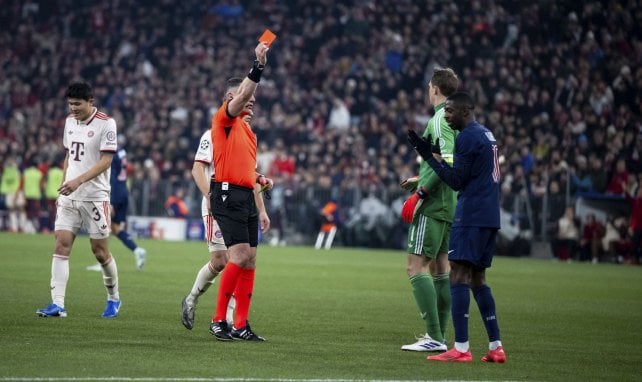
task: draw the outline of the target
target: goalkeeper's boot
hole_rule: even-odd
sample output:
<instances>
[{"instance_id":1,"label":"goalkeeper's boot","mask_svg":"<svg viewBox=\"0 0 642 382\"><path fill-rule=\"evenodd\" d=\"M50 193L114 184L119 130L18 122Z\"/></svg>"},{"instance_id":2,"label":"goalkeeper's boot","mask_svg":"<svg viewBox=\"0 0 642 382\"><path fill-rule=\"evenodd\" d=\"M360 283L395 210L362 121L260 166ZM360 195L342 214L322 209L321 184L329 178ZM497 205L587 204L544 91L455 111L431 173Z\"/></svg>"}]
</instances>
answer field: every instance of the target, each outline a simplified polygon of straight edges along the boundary
<instances>
[{"instance_id":1,"label":"goalkeeper's boot","mask_svg":"<svg viewBox=\"0 0 642 382\"><path fill-rule=\"evenodd\" d=\"M118 316L119 310L121 306L121 301L116 301L108 300L104 311L102 314L103 319L104 318L115 318Z\"/></svg>"},{"instance_id":2,"label":"goalkeeper's boot","mask_svg":"<svg viewBox=\"0 0 642 382\"><path fill-rule=\"evenodd\" d=\"M506 360L506 356L502 346L499 346L497 349L493 350L489 350L487 354L481 358L481 362L485 362L504 363Z\"/></svg>"},{"instance_id":3,"label":"goalkeeper's boot","mask_svg":"<svg viewBox=\"0 0 642 382\"><path fill-rule=\"evenodd\" d=\"M452 349L444 353L437 355L427 357L427 360L435 361L448 362L472 362L472 355L470 351L462 352L458 351L456 348L452 348Z\"/></svg>"},{"instance_id":4,"label":"goalkeeper's boot","mask_svg":"<svg viewBox=\"0 0 642 382\"><path fill-rule=\"evenodd\" d=\"M146 255L147 253L145 249L140 247L137 247L134 251L135 258L136 262L136 266L138 270L142 270L145 264L146 259Z\"/></svg>"},{"instance_id":5,"label":"goalkeeper's boot","mask_svg":"<svg viewBox=\"0 0 642 382\"><path fill-rule=\"evenodd\" d=\"M64 308L59 306L55 304L50 304L44 308L36 310L37 315L41 317L67 317L67 312Z\"/></svg>"},{"instance_id":6,"label":"goalkeeper's boot","mask_svg":"<svg viewBox=\"0 0 642 382\"><path fill-rule=\"evenodd\" d=\"M193 328L195 317L195 311L196 307L194 303L190 304L187 301L187 295L182 301L182 322L185 327L189 330Z\"/></svg>"},{"instance_id":7,"label":"goalkeeper's boot","mask_svg":"<svg viewBox=\"0 0 642 382\"><path fill-rule=\"evenodd\" d=\"M427 334L423 336L417 338L418 341L412 344L402 346L401 350L407 351L430 352L443 352L447 350L447 347L445 343L437 341L433 339Z\"/></svg>"},{"instance_id":8,"label":"goalkeeper's boot","mask_svg":"<svg viewBox=\"0 0 642 382\"><path fill-rule=\"evenodd\" d=\"M212 322L210 325L209 331L217 340L224 341L229 341L233 339L230 334L230 330L226 320L220 320L222 321Z\"/></svg>"},{"instance_id":9,"label":"goalkeeper's boot","mask_svg":"<svg viewBox=\"0 0 642 382\"><path fill-rule=\"evenodd\" d=\"M246 326L238 329L233 328L231 332L231 337L236 340L257 341L265 341L265 338L262 337L253 332L250 326L248 321L246 321Z\"/></svg>"}]
</instances>

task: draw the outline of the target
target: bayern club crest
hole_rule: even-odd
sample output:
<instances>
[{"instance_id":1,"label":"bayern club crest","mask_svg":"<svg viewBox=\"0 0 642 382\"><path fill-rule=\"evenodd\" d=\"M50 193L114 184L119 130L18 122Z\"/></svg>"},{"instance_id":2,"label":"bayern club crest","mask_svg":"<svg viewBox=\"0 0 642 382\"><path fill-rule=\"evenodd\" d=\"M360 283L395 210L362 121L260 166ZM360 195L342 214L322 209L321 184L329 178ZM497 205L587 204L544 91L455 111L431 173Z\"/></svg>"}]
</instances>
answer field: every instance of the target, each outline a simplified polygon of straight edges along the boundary
<instances>
[{"instance_id":1,"label":"bayern club crest","mask_svg":"<svg viewBox=\"0 0 642 382\"><path fill-rule=\"evenodd\" d=\"M221 238L223 237L222 232L219 230L217 230L214 235L215 237L220 239Z\"/></svg>"}]
</instances>

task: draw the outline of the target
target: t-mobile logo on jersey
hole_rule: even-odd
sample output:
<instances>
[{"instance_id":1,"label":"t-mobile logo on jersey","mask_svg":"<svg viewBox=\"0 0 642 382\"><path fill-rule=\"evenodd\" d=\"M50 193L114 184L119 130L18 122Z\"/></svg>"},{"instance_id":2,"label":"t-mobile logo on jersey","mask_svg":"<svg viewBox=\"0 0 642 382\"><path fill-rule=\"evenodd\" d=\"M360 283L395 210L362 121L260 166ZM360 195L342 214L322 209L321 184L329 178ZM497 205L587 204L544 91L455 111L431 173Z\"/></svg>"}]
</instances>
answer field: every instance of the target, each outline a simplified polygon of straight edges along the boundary
<instances>
[{"instance_id":1,"label":"t-mobile logo on jersey","mask_svg":"<svg viewBox=\"0 0 642 382\"><path fill-rule=\"evenodd\" d=\"M80 156L84 155L84 143L82 142L75 142L75 141L71 143L70 157L71 155L75 161L80 161Z\"/></svg>"}]
</instances>

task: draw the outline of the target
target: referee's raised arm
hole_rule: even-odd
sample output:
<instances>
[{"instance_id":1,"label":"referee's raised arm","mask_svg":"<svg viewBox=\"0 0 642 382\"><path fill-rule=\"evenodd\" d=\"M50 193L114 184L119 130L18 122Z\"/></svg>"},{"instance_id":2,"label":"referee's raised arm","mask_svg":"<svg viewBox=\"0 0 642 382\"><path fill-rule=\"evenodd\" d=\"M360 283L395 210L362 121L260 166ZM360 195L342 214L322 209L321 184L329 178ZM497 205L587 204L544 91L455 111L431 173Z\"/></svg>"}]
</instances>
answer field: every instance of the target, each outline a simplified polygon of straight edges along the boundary
<instances>
[{"instance_id":1,"label":"referee's raised arm","mask_svg":"<svg viewBox=\"0 0 642 382\"><path fill-rule=\"evenodd\" d=\"M239 115L246 104L254 94L259 82L264 68L267 62L267 52L269 49L267 45L263 42L259 42L255 49L256 59L250 71L247 76L240 84L237 93L233 99L229 101L227 108L227 112L231 117L235 117Z\"/></svg>"}]
</instances>

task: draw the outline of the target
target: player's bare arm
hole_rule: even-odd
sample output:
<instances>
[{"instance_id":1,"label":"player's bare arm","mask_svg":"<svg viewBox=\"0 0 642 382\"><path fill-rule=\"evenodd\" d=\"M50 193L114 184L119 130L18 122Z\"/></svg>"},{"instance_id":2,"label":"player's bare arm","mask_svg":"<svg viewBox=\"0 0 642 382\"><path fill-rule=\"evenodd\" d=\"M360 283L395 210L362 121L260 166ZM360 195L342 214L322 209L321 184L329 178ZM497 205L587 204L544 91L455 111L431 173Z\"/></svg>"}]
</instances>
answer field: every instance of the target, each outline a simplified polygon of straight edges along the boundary
<instances>
[{"instance_id":1,"label":"player's bare arm","mask_svg":"<svg viewBox=\"0 0 642 382\"><path fill-rule=\"evenodd\" d=\"M208 212L212 213L210 204L209 195L210 180L207 174L208 167L209 165L202 162L194 161L191 173L194 180L198 188L201 192L207 201L208 208Z\"/></svg>"},{"instance_id":2,"label":"player's bare arm","mask_svg":"<svg viewBox=\"0 0 642 382\"><path fill-rule=\"evenodd\" d=\"M108 169L110 168L113 155L113 152L101 152L100 159L98 163L86 172L75 178L63 183L58 190L59 193L66 196L70 195L73 192L82 184L86 182L91 180ZM65 161L65 176L66 174L67 158Z\"/></svg>"},{"instance_id":3,"label":"player's bare arm","mask_svg":"<svg viewBox=\"0 0 642 382\"><path fill-rule=\"evenodd\" d=\"M266 210L263 198L261 192L262 187L258 182L254 188L254 195L255 203L257 207L257 210L259 214L259 220L261 231L264 233L268 231L270 227L270 220Z\"/></svg>"}]
</instances>

